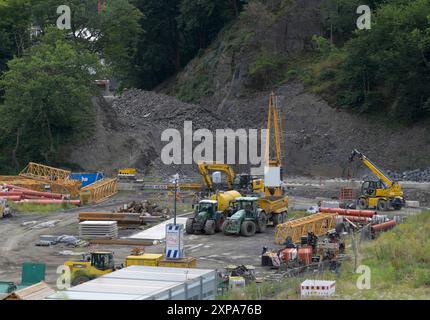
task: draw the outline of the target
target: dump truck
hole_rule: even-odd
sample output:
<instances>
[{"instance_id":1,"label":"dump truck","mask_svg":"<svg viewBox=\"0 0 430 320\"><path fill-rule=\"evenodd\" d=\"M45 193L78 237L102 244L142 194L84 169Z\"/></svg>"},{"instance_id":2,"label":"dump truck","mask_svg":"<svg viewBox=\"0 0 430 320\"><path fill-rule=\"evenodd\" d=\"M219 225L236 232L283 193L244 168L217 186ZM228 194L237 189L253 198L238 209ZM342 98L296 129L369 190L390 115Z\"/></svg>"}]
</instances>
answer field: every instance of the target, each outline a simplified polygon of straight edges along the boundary
<instances>
[{"instance_id":1,"label":"dump truck","mask_svg":"<svg viewBox=\"0 0 430 320\"><path fill-rule=\"evenodd\" d=\"M265 232L267 223L267 217L263 209L261 209L258 203L259 199L258 197L241 197L236 199L232 210L236 212L231 216L227 218L223 224L222 229L223 233L227 235L238 234L248 237L253 235L258 232Z\"/></svg>"},{"instance_id":2,"label":"dump truck","mask_svg":"<svg viewBox=\"0 0 430 320\"><path fill-rule=\"evenodd\" d=\"M194 216L187 219L186 226L186 231L188 234L201 233L210 235L220 231L225 219L232 214L232 201L242 196L239 192L232 190L230 191L222 192L212 195L210 199L201 200L198 204L194 206Z\"/></svg>"},{"instance_id":3,"label":"dump truck","mask_svg":"<svg viewBox=\"0 0 430 320\"><path fill-rule=\"evenodd\" d=\"M267 221L273 223L273 226L276 226L287 221L288 203L289 199L288 196L265 196L258 199L259 206L264 212L267 218Z\"/></svg>"}]
</instances>

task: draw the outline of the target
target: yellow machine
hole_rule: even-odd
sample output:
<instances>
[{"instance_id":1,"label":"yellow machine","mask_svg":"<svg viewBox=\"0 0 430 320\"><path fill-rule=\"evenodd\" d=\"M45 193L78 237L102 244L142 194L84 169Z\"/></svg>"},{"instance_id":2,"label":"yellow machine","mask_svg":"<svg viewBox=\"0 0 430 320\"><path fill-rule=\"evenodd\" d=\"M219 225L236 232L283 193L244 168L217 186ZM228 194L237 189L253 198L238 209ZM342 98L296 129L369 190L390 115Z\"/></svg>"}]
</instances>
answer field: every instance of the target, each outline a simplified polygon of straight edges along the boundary
<instances>
[{"instance_id":1,"label":"yellow machine","mask_svg":"<svg viewBox=\"0 0 430 320\"><path fill-rule=\"evenodd\" d=\"M336 225L336 214L328 213L318 213L313 215L294 220L281 224L276 227L275 238L275 243L280 245L284 244L288 237L290 237L293 243L299 243L302 236L306 236L310 232L314 232L315 236L320 236L325 235L328 231L333 229Z\"/></svg>"},{"instance_id":2,"label":"yellow machine","mask_svg":"<svg viewBox=\"0 0 430 320\"><path fill-rule=\"evenodd\" d=\"M63 264L69 267L71 276L71 285L75 286L88 281L122 268L124 267L124 265L115 267L113 252L105 251L99 251L86 254L85 253L80 261L67 261ZM145 266L156 266L188 268L193 268L197 266L197 262L196 258L190 257L182 259L172 260L166 260L164 254L158 254L144 253L144 251L135 251L130 255L125 258L125 267L136 265Z\"/></svg>"},{"instance_id":3,"label":"yellow machine","mask_svg":"<svg viewBox=\"0 0 430 320\"><path fill-rule=\"evenodd\" d=\"M284 194L284 191L281 184L282 182L282 161L281 150L282 136L281 134L282 130L280 112L277 103L277 99L273 92L272 92L269 99L268 122L266 141L265 157L266 169L270 171L270 170L279 168L279 184L271 186L264 186L264 196L258 200L260 206L265 212L268 218L268 221L272 221L274 226L287 221L288 202L289 202L288 196Z\"/></svg>"},{"instance_id":4,"label":"yellow machine","mask_svg":"<svg viewBox=\"0 0 430 320\"><path fill-rule=\"evenodd\" d=\"M138 255L131 255L126 257L125 264L126 267L135 265L144 266L172 267L185 268L195 268L197 265L197 259L192 257L184 258L183 259L167 260L163 254L156 254L145 253Z\"/></svg>"},{"instance_id":5,"label":"yellow machine","mask_svg":"<svg viewBox=\"0 0 430 320\"><path fill-rule=\"evenodd\" d=\"M209 173L211 171L221 171L226 174L227 182L227 186L228 190L239 189L252 189L249 191L256 192L263 192L264 188L264 183L262 179L257 179L248 174L244 174L236 175L232 167L228 164L223 164L211 162L200 162L198 165L198 169L203 178L205 184L210 191L214 191L214 185L211 177Z\"/></svg>"},{"instance_id":6,"label":"yellow machine","mask_svg":"<svg viewBox=\"0 0 430 320\"><path fill-rule=\"evenodd\" d=\"M118 170L118 176L121 177L135 177L137 173L137 169L135 168L123 168Z\"/></svg>"},{"instance_id":7,"label":"yellow machine","mask_svg":"<svg viewBox=\"0 0 430 320\"><path fill-rule=\"evenodd\" d=\"M349 160L353 161L356 156L374 173L379 180L377 181L364 181L361 188L361 195L357 201L357 204L360 209L375 208L382 211L386 211L391 209L400 210L405 205L405 201L403 195L400 184L389 177L363 154L357 150L353 150Z\"/></svg>"},{"instance_id":8,"label":"yellow machine","mask_svg":"<svg viewBox=\"0 0 430 320\"><path fill-rule=\"evenodd\" d=\"M92 252L88 254L83 254L82 260L78 261L66 261L63 265L70 267L71 277L71 284L74 286L106 274L113 272L115 269L114 261L113 252L105 252L101 251L99 252Z\"/></svg>"}]
</instances>

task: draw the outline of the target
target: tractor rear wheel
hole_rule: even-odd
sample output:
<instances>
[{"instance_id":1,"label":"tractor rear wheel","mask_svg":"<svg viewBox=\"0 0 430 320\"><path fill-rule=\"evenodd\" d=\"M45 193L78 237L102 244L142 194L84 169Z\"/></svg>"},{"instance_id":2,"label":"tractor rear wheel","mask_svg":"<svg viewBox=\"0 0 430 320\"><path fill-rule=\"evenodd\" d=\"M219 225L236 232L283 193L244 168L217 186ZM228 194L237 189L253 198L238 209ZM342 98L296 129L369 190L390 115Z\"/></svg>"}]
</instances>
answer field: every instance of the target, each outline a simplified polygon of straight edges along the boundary
<instances>
[{"instance_id":1,"label":"tractor rear wheel","mask_svg":"<svg viewBox=\"0 0 430 320\"><path fill-rule=\"evenodd\" d=\"M256 232L260 233L264 233L266 231L267 223L267 217L265 213L261 213L259 218Z\"/></svg>"},{"instance_id":2,"label":"tractor rear wheel","mask_svg":"<svg viewBox=\"0 0 430 320\"><path fill-rule=\"evenodd\" d=\"M214 220L207 220L204 227L205 234L210 235L214 234L216 229L215 222Z\"/></svg>"},{"instance_id":3,"label":"tractor rear wheel","mask_svg":"<svg viewBox=\"0 0 430 320\"><path fill-rule=\"evenodd\" d=\"M367 199L362 197L363 198L359 198L357 202L357 205L359 209L364 210L368 208L368 203Z\"/></svg>"},{"instance_id":4,"label":"tractor rear wheel","mask_svg":"<svg viewBox=\"0 0 430 320\"><path fill-rule=\"evenodd\" d=\"M288 217L287 212L283 212L282 214L282 218L283 222L284 223L288 221Z\"/></svg>"},{"instance_id":5,"label":"tractor rear wheel","mask_svg":"<svg viewBox=\"0 0 430 320\"><path fill-rule=\"evenodd\" d=\"M194 234L193 225L194 219L192 218L188 218L186 222L186 233L189 234Z\"/></svg>"},{"instance_id":6,"label":"tractor rear wheel","mask_svg":"<svg viewBox=\"0 0 430 320\"><path fill-rule=\"evenodd\" d=\"M383 211L387 211L388 209L388 204L387 200L381 199L378 201L377 208L378 210Z\"/></svg>"},{"instance_id":7,"label":"tractor rear wheel","mask_svg":"<svg viewBox=\"0 0 430 320\"><path fill-rule=\"evenodd\" d=\"M244 221L241 226L241 234L244 236L248 237L253 236L256 232L257 227L255 222L251 221L247 220L249 221Z\"/></svg>"}]
</instances>

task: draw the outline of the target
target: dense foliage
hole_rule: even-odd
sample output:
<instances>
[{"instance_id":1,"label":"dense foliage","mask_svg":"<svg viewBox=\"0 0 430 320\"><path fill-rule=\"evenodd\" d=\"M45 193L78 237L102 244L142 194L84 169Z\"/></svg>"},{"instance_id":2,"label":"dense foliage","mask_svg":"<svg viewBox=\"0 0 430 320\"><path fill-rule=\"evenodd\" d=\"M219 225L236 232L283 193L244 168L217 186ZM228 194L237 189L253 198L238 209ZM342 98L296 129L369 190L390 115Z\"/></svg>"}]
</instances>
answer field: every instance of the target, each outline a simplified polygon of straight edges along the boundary
<instances>
[{"instance_id":1,"label":"dense foliage","mask_svg":"<svg viewBox=\"0 0 430 320\"><path fill-rule=\"evenodd\" d=\"M373 9L371 30L356 30L354 25L347 22L355 12L358 4L362 4L362 1L348 0L333 0L336 9L332 13L331 35L327 39L324 46L324 39L316 39L321 53L321 63L329 67L324 69L319 75L321 81L326 81L332 79L335 85L330 87L338 105L343 107L362 112L387 115L392 119L406 124L410 124L430 115L430 92L428 85L430 78L430 2L426 0L405 0L371 1L370 5Z\"/></svg>"},{"instance_id":2,"label":"dense foliage","mask_svg":"<svg viewBox=\"0 0 430 320\"><path fill-rule=\"evenodd\" d=\"M36 160L51 164L55 159L59 146L68 142L71 138L85 135L91 127L95 113L91 101L93 90L92 84L96 78L102 74L103 69L97 56L86 50L77 51L72 45L62 38L57 30L49 30L44 36L42 43L34 46L23 57L12 59L8 64L8 69L0 81L0 85L5 89L4 105L0 107L0 140L3 151L2 155L17 168L23 165L22 161Z\"/></svg>"},{"instance_id":3,"label":"dense foliage","mask_svg":"<svg viewBox=\"0 0 430 320\"><path fill-rule=\"evenodd\" d=\"M60 150L59 146L78 136L86 136L95 121L91 98L94 94L94 80L103 78L104 74L99 72L102 64L104 72L110 70L113 78L123 87L132 86L151 90L179 70L202 49L207 47L223 26L238 15L245 0L165 0L105 0L103 7L98 8L98 0L0 0L0 134L0 146L2 150L0 157L0 169L11 171L18 169L28 160L38 160L48 163L55 163ZM65 4L71 8L71 28L60 32L56 27L58 17L57 8Z\"/></svg>"}]
</instances>

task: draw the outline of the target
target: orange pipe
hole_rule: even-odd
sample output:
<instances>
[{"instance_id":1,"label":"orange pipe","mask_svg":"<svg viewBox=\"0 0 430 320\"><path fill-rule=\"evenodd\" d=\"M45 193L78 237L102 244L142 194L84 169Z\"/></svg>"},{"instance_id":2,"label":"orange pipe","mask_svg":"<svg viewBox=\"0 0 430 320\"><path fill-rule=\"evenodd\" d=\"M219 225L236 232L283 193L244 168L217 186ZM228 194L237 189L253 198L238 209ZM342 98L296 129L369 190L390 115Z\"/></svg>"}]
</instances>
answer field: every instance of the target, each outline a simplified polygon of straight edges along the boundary
<instances>
[{"instance_id":1,"label":"orange pipe","mask_svg":"<svg viewBox=\"0 0 430 320\"><path fill-rule=\"evenodd\" d=\"M49 199L24 199L26 200L22 200L18 203L25 203L44 204L61 204L66 203L76 205L80 205L80 200L67 200Z\"/></svg>"},{"instance_id":2,"label":"orange pipe","mask_svg":"<svg viewBox=\"0 0 430 320\"><path fill-rule=\"evenodd\" d=\"M0 196L0 199L4 199L12 201L19 201L21 200L21 196Z\"/></svg>"},{"instance_id":3,"label":"orange pipe","mask_svg":"<svg viewBox=\"0 0 430 320\"><path fill-rule=\"evenodd\" d=\"M378 213L376 211L366 210L354 210L350 209L332 208L320 208L319 211L325 213L336 213L340 215L347 216L362 217L371 218Z\"/></svg>"},{"instance_id":4,"label":"orange pipe","mask_svg":"<svg viewBox=\"0 0 430 320\"><path fill-rule=\"evenodd\" d=\"M392 228L396 225L396 221L395 220L391 220L380 224L374 225L371 227L372 231L382 231L387 230Z\"/></svg>"}]
</instances>

